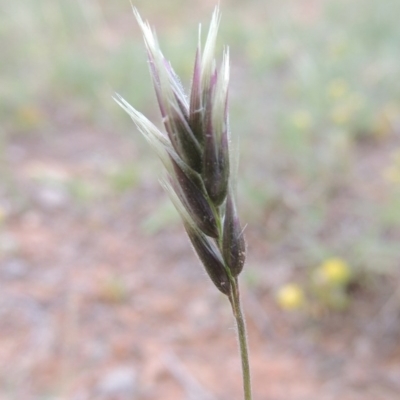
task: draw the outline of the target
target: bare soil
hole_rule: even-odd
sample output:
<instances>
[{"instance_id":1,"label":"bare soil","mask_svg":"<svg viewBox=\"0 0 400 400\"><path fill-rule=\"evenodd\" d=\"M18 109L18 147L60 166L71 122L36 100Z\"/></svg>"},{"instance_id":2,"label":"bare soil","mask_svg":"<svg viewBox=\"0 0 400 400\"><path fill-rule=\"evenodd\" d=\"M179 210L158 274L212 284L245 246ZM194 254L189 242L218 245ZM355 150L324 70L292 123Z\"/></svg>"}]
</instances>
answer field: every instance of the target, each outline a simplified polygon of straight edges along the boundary
<instances>
[{"instance_id":1,"label":"bare soil","mask_svg":"<svg viewBox=\"0 0 400 400\"><path fill-rule=\"evenodd\" d=\"M59 399L131 399L146 400L215 399L242 399L241 378L235 330L228 301L212 286L192 252L180 226L165 227L152 234L144 234L143 223L156 210L163 195L155 180L141 179L135 187L121 194L102 194L81 203L62 187L37 179L37 175L50 172L59 179L79 178L101 183L101 170L108 163L131 162L141 152L133 141L107 133L92 132L83 126L53 135L16 136L6 147L2 193L6 215L1 231L2 251L0 262L0 400ZM248 268L258 273L259 281L255 286L242 285L244 307L247 317L255 400L396 400L400 398L400 368L399 323L388 295L390 284L384 280L372 288L357 288L351 308L347 312L310 315L299 312L292 314L284 313L275 306L273 287L268 283L270 278L280 273L280 265L270 266L265 270L268 248L254 228L248 226L249 256Z\"/></svg>"}]
</instances>

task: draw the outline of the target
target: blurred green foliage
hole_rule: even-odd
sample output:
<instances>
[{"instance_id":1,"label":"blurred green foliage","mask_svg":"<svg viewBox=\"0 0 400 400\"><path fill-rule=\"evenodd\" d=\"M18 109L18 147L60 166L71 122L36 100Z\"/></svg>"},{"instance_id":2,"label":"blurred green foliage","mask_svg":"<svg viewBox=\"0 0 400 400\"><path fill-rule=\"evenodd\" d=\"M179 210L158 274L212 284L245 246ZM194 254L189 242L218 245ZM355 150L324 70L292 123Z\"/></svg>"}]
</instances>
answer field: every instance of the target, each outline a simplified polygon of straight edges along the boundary
<instances>
[{"instance_id":1,"label":"blurred green foliage","mask_svg":"<svg viewBox=\"0 0 400 400\"><path fill-rule=\"evenodd\" d=\"M351 268L381 272L392 272L400 261L400 168L398 159L400 115L400 67L399 58L400 26L396 11L397 0L326 1L311 5L292 0L286 2L268 1L236 2L232 0L221 3L223 17L219 42L229 44L232 56L231 93L231 125L233 136L239 136L238 146L240 152L239 189L244 217L253 225L268 245L271 258L283 253L295 268L316 266L332 254L339 254L347 259ZM22 0L15 2L0 0L0 45L3 53L0 68L0 117L2 121L2 139L7 140L15 134L48 131L56 135L67 117L69 125L82 124L101 130L126 132L133 130L131 123L110 100L114 91L119 92L139 110L155 116L156 108L147 67L144 46L127 1ZM208 21L212 10L209 5L175 0L167 3L141 1L134 1L143 16L156 26L162 47L186 86L190 86L190 77L197 38L197 22ZM132 165L125 165L106 178L109 189L121 194L138 184L139 174ZM93 197L84 180L70 183L72 196L87 201ZM152 232L169 220L169 207L163 207L159 221L150 220L146 229Z\"/></svg>"}]
</instances>

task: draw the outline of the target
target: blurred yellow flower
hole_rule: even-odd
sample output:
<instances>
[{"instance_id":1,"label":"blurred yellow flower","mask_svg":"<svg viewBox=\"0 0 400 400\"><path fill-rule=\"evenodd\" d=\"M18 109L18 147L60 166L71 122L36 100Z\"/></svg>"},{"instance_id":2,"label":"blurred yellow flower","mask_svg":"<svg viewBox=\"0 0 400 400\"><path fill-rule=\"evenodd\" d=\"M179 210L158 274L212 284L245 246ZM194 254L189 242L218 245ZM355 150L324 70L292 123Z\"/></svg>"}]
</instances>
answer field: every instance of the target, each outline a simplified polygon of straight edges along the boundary
<instances>
[{"instance_id":1,"label":"blurred yellow flower","mask_svg":"<svg viewBox=\"0 0 400 400\"><path fill-rule=\"evenodd\" d=\"M305 298L304 293L302 289L299 285L295 284L286 284L280 288L277 294L277 301L281 308L288 310L293 310L301 308L305 302Z\"/></svg>"},{"instance_id":2,"label":"blurred yellow flower","mask_svg":"<svg viewBox=\"0 0 400 400\"><path fill-rule=\"evenodd\" d=\"M330 82L327 89L328 97L332 99L337 99L343 97L348 91L348 86L345 80L339 78Z\"/></svg>"},{"instance_id":3,"label":"blurred yellow flower","mask_svg":"<svg viewBox=\"0 0 400 400\"><path fill-rule=\"evenodd\" d=\"M377 113L374 119L374 124L373 128L377 136L385 138L391 133L395 131L396 118L399 114L399 110L397 109L395 104L391 103L388 103L381 108Z\"/></svg>"},{"instance_id":4,"label":"blurred yellow flower","mask_svg":"<svg viewBox=\"0 0 400 400\"><path fill-rule=\"evenodd\" d=\"M298 129L302 131L308 130L311 128L312 124L312 118L311 114L307 111L303 110L299 110L294 113L291 118L292 124Z\"/></svg>"},{"instance_id":5,"label":"blurred yellow flower","mask_svg":"<svg viewBox=\"0 0 400 400\"><path fill-rule=\"evenodd\" d=\"M350 121L352 115L352 111L349 107L339 106L333 109L330 115L332 121L337 125L344 125Z\"/></svg>"},{"instance_id":6,"label":"blurred yellow flower","mask_svg":"<svg viewBox=\"0 0 400 400\"><path fill-rule=\"evenodd\" d=\"M383 177L385 181L392 184L396 184L400 183L400 166L396 165L391 165L385 169L383 173Z\"/></svg>"},{"instance_id":7,"label":"blurred yellow flower","mask_svg":"<svg viewBox=\"0 0 400 400\"><path fill-rule=\"evenodd\" d=\"M6 210L2 207L0 205L0 224L4 222L6 220L7 214Z\"/></svg>"},{"instance_id":8,"label":"blurred yellow flower","mask_svg":"<svg viewBox=\"0 0 400 400\"><path fill-rule=\"evenodd\" d=\"M398 149L396 149L392 154L392 158L394 163L399 167L400 167L400 148Z\"/></svg>"},{"instance_id":9,"label":"blurred yellow flower","mask_svg":"<svg viewBox=\"0 0 400 400\"><path fill-rule=\"evenodd\" d=\"M20 124L21 125L26 128L35 128L42 124L44 121L44 116L41 110L35 106L33 105L31 106L25 106L20 108L17 112L17 119Z\"/></svg>"},{"instance_id":10,"label":"blurred yellow flower","mask_svg":"<svg viewBox=\"0 0 400 400\"><path fill-rule=\"evenodd\" d=\"M375 135L379 138L387 138L391 132L392 131L392 127L385 115L381 113L379 113L375 118L375 120L373 126L373 131Z\"/></svg>"},{"instance_id":11,"label":"blurred yellow flower","mask_svg":"<svg viewBox=\"0 0 400 400\"><path fill-rule=\"evenodd\" d=\"M315 282L321 284L325 284L335 286L341 286L347 284L350 280L351 276L351 272L349 267L346 261L340 258L334 257L326 260L319 266L315 272L314 277Z\"/></svg>"}]
</instances>

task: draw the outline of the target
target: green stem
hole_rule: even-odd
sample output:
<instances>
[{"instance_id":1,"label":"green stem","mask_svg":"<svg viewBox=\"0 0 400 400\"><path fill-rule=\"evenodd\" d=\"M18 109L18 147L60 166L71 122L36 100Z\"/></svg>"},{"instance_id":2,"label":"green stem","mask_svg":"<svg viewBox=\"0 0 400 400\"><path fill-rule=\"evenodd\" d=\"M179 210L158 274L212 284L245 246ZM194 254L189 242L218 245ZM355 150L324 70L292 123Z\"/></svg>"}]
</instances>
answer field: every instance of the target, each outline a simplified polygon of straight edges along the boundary
<instances>
[{"instance_id":1,"label":"green stem","mask_svg":"<svg viewBox=\"0 0 400 400\"><path fill-rule=\"evenodd\" d=\"M247 340L246 331L246 326L244 317L241 309L239 287L237 279L232 279L232 290L231 295L229 299L231 303L237 326L241 360L242 364L243 385L244 391L244 400L252 400L251 387L251 381L249 361Z\"/></svg>"}]
</instances>

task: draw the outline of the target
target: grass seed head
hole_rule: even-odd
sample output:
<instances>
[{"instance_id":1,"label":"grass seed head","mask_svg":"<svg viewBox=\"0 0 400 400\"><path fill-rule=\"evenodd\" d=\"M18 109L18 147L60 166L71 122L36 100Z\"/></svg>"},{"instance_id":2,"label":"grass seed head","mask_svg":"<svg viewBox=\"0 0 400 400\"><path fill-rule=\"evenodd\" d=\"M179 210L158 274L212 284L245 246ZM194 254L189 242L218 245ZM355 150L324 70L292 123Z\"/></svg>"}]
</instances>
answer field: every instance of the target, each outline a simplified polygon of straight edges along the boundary
<instances>
[{"instance_id":1,"label":"grass seed head","mask_svg":"<svg viewBox=\"0 0 400 400\"><path fill-rule=\"evenodd\" d=\"M230 170L228 108L229 64L229 52L225 49L220 69L216 68L215 47L220 18L218 6L213 14L204 49L202 52L199 29L199 42L195 58L191 91L188 101L178 76L161 52L156 35L147 22L143 22L138 12L134 10L135 15L143 34L146 45L151 75L166 134L159 131L151 122L119 96L115 100L131 117L140 131L160 157L168 173L168 177L163 184L180 215L192 245L216 287L224 294L231 296L231 282L242 270L245 259L245 244L232 194L232 179Z\"/></svg>"}]
</instances>

